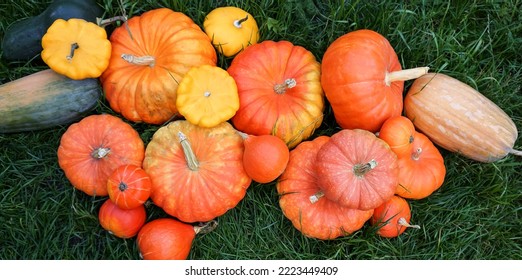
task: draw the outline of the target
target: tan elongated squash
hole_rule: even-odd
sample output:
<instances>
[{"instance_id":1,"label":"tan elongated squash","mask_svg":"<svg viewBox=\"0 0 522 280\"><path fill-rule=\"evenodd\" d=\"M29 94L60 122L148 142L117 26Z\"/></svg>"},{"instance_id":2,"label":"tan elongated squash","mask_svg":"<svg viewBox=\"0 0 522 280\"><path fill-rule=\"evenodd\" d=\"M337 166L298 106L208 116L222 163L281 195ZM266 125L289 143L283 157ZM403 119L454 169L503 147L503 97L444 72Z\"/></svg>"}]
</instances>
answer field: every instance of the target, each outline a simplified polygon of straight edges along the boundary
<instances>
[{"instance_id":1,"label":"tan elongated squash","mask_svg":"<svg viewBox=\"0 0 522 280\"><path fill-rule=\"evenodd\" d=\"M522 152L513 149L518 136L517 128L511 118L498 106L486 97L468 85L450 76L439 73L430 73L422 76L414 81L405 98L404 105L405 115L414 122L415 127L429 137L436 144L452 152L458 153L468 158L482 162L493 162L503 158L509 154L522 155Z\"/></svg>"},{"instance_id":2,"label":"tan elongated squash","mask_svg":"<svg viewBox=\"0 0 522 280\"><path fill-rule=\"evenodd\" d=\"M101 88L97 79L72 80L49 69L46 69L7 83L0 85L0 133L10 133L45 129L60 125L67 125L79 119L84 116L95 107L101 95Z\"/></svg>"}]
</instances>

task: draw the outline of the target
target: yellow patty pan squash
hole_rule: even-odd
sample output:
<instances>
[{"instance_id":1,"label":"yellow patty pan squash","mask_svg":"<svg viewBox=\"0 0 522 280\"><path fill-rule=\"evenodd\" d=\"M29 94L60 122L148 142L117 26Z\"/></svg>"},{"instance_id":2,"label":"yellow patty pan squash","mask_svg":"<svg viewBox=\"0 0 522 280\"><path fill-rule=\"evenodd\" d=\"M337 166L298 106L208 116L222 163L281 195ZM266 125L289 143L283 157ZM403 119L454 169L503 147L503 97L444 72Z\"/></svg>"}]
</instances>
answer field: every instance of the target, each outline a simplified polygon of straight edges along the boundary
<instances>
[{"instance_id":1,"label":"yellow patty pan squash","mask_svg":"<svg viewBox=\"0 0 522 280\"><path fill-rule=\"evenodd\" d=\"M79 80L87 78L98 78L108 66L111 53L111 44L107 37L107 34L105 29L91 22L82 19L72 18L68 20L58 19L54 21L42 38L42 49L41 56L43 61L53 70L72 79Z\"/></svg>"},{"instance_id":2,"label":"yellow patty pan squash","mask_svg":"<svg viewBox=\"0 0 522 280\"><path fill-rule=\"evenodd\" d=\"M259 33L257 24L252 15L240 8L229 6L227 7L219 7L211 11L205 18L203 25L205 33L209 36L217 50L226 57L230 57L235 55L246 47L257 43L259 39Z\"/></svg>"},{"instance_id":3,"label":"yellow patty pan squash","mask_svg":"<svg viewBox=\"0 0 522 280\"><path fill-rule=\"evenodd\" d=\"M176 106L180 114L189 122L195 125L208 128L216 126L228 120L233 117L239 108L239 98L237 86L234 79L223 69L217 66L205 65L191 68L179 83L177 91Z\"/></svg>"}]
</instances>

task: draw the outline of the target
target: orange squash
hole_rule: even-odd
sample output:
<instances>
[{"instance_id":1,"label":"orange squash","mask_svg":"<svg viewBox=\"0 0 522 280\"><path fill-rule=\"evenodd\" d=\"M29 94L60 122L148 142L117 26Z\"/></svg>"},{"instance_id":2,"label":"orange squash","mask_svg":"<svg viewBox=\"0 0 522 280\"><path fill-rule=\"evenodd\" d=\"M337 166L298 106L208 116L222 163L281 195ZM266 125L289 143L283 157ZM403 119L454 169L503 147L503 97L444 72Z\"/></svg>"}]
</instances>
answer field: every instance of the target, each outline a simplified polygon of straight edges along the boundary
<instances>
[{"instance_id":1,"label":"orange squash","mask_svg":"<svg viewBox=\"0 0 522 280\"><path fill-rule=\"evenodd\" d=\"M411 209L406 199L398 196L394 196L375 209L373 215L370 220L371 224L377 227L377 234L383 237L390 238L396 237L402 234L408 228L413 228L420 229L420 226L410 224L411 214Z\"/></svg>"}]
</instances>

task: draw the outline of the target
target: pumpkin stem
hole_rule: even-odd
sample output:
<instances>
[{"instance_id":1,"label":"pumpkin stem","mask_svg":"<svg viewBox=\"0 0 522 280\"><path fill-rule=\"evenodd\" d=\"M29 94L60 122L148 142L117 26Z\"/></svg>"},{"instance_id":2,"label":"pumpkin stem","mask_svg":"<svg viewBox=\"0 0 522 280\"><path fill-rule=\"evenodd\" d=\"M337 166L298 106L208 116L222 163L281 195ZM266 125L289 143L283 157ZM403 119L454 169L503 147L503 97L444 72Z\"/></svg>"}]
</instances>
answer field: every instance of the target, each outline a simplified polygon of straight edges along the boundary
<instances>
[{"instance_id":1,"label":"pumpkin stem","mask_svg":"<svg viewBox=\"0 0 522 280\"><path fill-rule=\"evenodd\" d=\"M199 223L199 225L194 226L194 230L196 234L204 234L208 233L212 231L217 227L218 223L217 221L213 220L211 220L211 221L203 223Z\"/></svg>"},{"instance_id":2,"label":"pumpkin stem","mask_svg":"<svg viewBox=\"0 0 522 280\"><path fill-rule=\"evenodd\" d=\"M234 23L233 23L236 28L240 28L243 26L241 25L244 21L248 20L248 15L246 15L245 18L239 19L240 20L235 20Z\"/></svg>"},{"instance_id":3,"label":"pumpkin stem","mask_svg":"<svg viewBox=\"0 0 522 280\"><path fill-rule=\"evenodd\" d=\"M123 192L123 191L127 190L128 187L127 184L123 183L125 182L120 182L118 186L119 191Z\"/></svg>"},{"instance_id":4,"label":"pumpkin stem","mask_svg":"<svg viewBox=\"0 0 522 280\"><path fill-rule=\"evenodd\" d=\"M422 152L423 151L421 147L420 147L416 149L415 152L412 153L412 159L415 160L419 160L420 157Z\"/></svg>"},{"instance_id":5,"label":"pumpkin stem","mask_svg":"<svg viewBox=\"0 0 522 280\"><path fill-rule=\"evenodd\" d=\"M287 79L283 82L285 83L277 84L274 86L274 90L277 94L281 94L285 93L287 89L292 88L296 86L296 80L294 78L288 79Z\"/></svg>"},{"instance_id":6,"label":"pumpkin stem","mask_svg":"<svg viewBox=\"0 0 522 280\"><path fill-rule=\"evenodd\" d=\"M377 161L374 159L372 159L372 160L365 164L357 164L353 167L353 171L354 173L357 177L361 177L363 176L368 172L373 169L377 166Z\"/></svg>"},{"instance_id":7,"label":"pumpkin stem","mask_svg":"<svg viewBox=\"0 0 522 280\"><path fill-rule=\"evenodd\" d=\"M73 58L75 50L79 48L78 42L77 44L76 42L71 44L71 47L69 55L66 56L66 59L70 61Z\"/></svg>"},{"instance_id":8,"label":"pumpkin stem","mask_svg":"<svg viewBox=\"0 0 522 280\"><path fill-rule=\"evenodd\" d=\"M513 149L510 149L509 153L517 156L522 156L522 151Z\"/></svg>"},{"instance_id":9,"label":"pumpkin stem","mask_svg":"<svg viewBox=\"0 0 522 280\"><path fill-rule=\"evenodd\" d=\"M92 157L96 159L101 159L107 156L110 152L110 148L98 147L100 148L95 149L91 154Z\"/></svg>"},{"instance_id":10,"label":"pumpkin stem","mask_svg":"<svg viewBox=\"0 0 522 280\"><path fill-rule=\"evenodd\" d=\"M135 65L150 66L152 66L151 67L155 65L155 59L154 57L149 55L141 56L137 56L130 54L123 54L122 53L121 58L127 62Z\"/></svg>"},{"instance_id":11,"label":"pumpkin stem","mask_svg":"<svg viewBox=\"0 0 522 280\"><path fill-rule=\"evenodd\" d=\"M322 191L319 191L313 195L310 196L309 199L312 204L316 203L321 198L325 195L324 194Z\"/></svg>"},{"instance_id":12,"label":"pumpkin stem","mask_svg":"<svg viewBox=\"0 0 522 280\"><path fill-rule=\"evenodd\" d=\"M390 86L392 82L399 81L405 81L414 79L418 78L423 75L428 73L429 67L419 67L415 68L396 71L388 73L386 73L385 80L385 85Z\"/></svg>"},{"instance_id":13,"label":"pumpkin stem","mask_svg":"<svg viewBox=\"0 0 522 280\"><path fill-rule=\"evenodd\" d=\"M115 22L120 21L126 22L127 21L127 17L123 15L121 16L116 16L111 18L105 19L100 18L96 18L96 22L98 26L103 27L105 27Z\"/></svg>"},{"instance_id":14,"label":"pumpkin stem","mask_svg":"<svg viewBox=\"0 0 522 280\"><path fill-rule=\"evenodd\" d=\"M199 170L199 164L196 157L186 136L180 131L181 132L178 132L179 141L182 147L185 158L188 166L190 170L195 171Z\"/></svg>"},{"instance_id":15,"label":"pumpkin stem","mask_svg":"<svg viewBox=\"0 0 522 280\"><path fill-rule=\"evenodd\" d=\"M421 229L419 228L422 228L418 225L412 225L407 222L405 218L401 217L398 221L398 223L399 225L411 228Z\"/></svg>"}]
</instances>

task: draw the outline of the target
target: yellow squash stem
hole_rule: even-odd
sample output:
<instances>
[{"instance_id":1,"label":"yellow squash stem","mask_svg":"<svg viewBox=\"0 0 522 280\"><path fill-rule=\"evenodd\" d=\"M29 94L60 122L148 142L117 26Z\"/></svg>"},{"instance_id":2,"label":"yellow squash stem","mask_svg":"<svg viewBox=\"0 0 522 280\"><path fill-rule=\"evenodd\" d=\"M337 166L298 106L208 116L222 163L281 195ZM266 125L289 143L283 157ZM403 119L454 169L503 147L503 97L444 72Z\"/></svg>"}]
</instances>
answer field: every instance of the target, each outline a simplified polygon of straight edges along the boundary
<instances>
[{"instance_id":1,"label":"yellow squash stem","mask_svg":"<svg viewBox=\"0 0 522 280\"><path fill-rule=\"evenodd\" d=\"M429 67L416 67L418 68L406 69L392 72L386 73L385 80L385 85L390 86L392 82L399 81L405 81L415 79L420 77L428 73Z\"/></svg>"},{"instance_id":2,"label":"yellow squash stem","mask_svg":"<svg viewBox=\"0 0 522 280\"><path fill-rule=\"evenodd\" d=\"M187 138L181 131L178 134L179 141L182 147L183 152L185 157L185 159L190 170L195 171L199 170L199 164L195 155Z\"/></svg>"},{"instance_id":3,"label":"yellow squash stem","mask_svg":"<svg viewBox=\"0 0 522 280\"><path fill-rule=\"evenodd\" d=\"M240 28L242 27L242 23L246 21L247 19L248 21L248 15L246 15L245 18L239 19L234 21L234 23L233 23L236 28Z\"/></svg>"}]
</instances>

